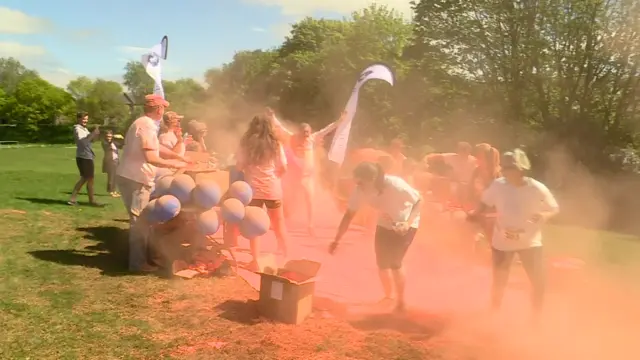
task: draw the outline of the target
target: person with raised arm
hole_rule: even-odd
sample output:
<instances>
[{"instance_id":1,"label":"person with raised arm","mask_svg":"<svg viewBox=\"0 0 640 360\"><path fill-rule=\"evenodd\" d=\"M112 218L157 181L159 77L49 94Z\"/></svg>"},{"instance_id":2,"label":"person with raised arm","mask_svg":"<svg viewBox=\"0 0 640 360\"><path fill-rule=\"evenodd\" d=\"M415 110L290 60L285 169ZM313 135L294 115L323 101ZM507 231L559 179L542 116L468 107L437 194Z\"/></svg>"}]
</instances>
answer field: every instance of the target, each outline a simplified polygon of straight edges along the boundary
<instances>
[{"instance_id":1,"label":"person with raised arm","mask_svg":"<svg viewBox=\"0 0 640 360\"><path fill-rule=\"evenodd\" d=\"M313 201L315 193L315 168L316 168L314 151L317 142L321 141L324 137L336 129L346 118L346 112L343 112L339 120L330 124L318 131L314 132L309 124L305 123L300 124L295 132L289 130L278 120L272 109L267 108L267 115L271 121L278 137L287 147L289 156L287 158L289 166L287 187L290 195L284 205L286 215L291 214L292 207L296 206L299 202L299 195L302 194L307 217L307 226L309 234L315 236L314 225L314 220Z\"/></svg>"}]
</instances>

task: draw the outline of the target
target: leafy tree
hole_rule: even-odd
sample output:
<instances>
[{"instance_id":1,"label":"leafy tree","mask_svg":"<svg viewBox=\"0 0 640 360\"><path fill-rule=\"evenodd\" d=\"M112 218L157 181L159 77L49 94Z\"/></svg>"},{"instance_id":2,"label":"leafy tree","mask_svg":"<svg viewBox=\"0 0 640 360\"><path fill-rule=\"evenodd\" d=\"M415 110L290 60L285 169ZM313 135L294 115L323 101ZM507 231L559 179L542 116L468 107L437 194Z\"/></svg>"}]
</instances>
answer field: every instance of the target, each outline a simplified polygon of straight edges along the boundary
<instances>
[{"instance_id":1,"label":"leafy tree","mask_svg":"<svg viewBox=\"0 0 640 360\"><path fill-rule=\"evenodd\" d=\"M123 76L125 86L137 104L142 104L144 100L144 96L153 92L154 82L152 78L147 73L142 63L137 61L129 61L124 68L125 72Z\"/></svg>"},{"instance_id":2,"label":"leafy tree","mask_svg":"<svg viewBox=\"0 0 640 360\"><path fill-rule=\"evenodd\" d=\"M36 72L28 69L16 59L11 57L9 58L0 58L0 88L10 95L14 92L19 82L25 79L38 77Z\"/></svg>"}]
</instances>

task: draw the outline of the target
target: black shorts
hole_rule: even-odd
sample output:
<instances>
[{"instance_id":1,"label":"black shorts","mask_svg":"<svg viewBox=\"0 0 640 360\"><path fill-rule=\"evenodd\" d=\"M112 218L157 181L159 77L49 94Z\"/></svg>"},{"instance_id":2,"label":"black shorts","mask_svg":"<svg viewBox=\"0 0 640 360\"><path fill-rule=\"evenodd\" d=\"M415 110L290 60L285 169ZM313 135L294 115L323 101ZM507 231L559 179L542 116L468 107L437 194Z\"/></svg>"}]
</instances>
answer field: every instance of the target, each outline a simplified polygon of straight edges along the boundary
<instances>
[{"instance_id":1,"label":"black shorts","mask_svg":"<svg viewBox=\"0 0 640 360\"><path fill-rule=\"evenodd\" d=\"M252 199L250 203L249 202L249 206L254 206L262 208L263 206L267 208L268 209L277 209L281 207L282 205L282 201L280 200L274 200L256 199Z\"/></svg>"},{"instance_id":2,"label":"black shorts","mask_svg":"<svg viewBox=\"0 0 640 360\"><path fill-rule=\"evenodd\" d=\"M90 179L94 178L94 162L92 159L76 158L76 163L81 177L85 179Z\"/></svg>"},{"instance_id":3,"label":"black shorts","mask_svg":"<svg viewBox=\"0 0 640 360\"><path fill-rule=\"evenodd\" d=\"M403 260L409 247L414 239L417 229L415 228L410 228L407 233L401 235L392 230L391 230L378 226L375 232L375 250L377 265L380 270L398 270L402 268Z\"/></svg>"}]
</instances>

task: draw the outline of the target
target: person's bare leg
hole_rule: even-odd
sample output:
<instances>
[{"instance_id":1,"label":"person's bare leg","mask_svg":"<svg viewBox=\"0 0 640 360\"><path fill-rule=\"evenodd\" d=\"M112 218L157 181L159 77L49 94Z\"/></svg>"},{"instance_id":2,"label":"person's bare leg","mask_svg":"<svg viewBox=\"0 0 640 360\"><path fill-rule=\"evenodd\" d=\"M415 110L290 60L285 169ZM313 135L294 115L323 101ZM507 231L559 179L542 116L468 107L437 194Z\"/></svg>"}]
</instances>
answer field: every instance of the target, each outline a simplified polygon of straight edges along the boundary
<instances>
[{"instance_id":1,"label":"person's bare leg","mask_svg":"<svg viewBox=\"0 0 640 360\"><path fill-rule=\"evenodd\" d=\"M403 309L405 301L404 297L405 285L405 276L404 272L402 268L398 269L392 271L393 279L395 287L396 293L397 304L398 308Z\"/></svg>"},{"instance_id":2,"label":"person's bare leg","mask_svg":"<svg viewBox=\"0 0 640 360\"><path fill-rule=\"evenodd\" d=\"M70 198L70 202L76 202L78 193L87 180L82 177L80 177L80 178L76 184L75 184Z\"/></svg>"},{"instance_id":3,"label":"person's bare leg","mask_svg":"<svg viewBox=\"0 0 640 360\"><path fill-rule=\"evenodd\" d=\"M272 227L275 233L276 238L278 245L278 251L283 253L285 257L288 255L288 234L285 227L283 208L279 207L275 209L267 209L268 214L271 221Z\"/></svg>"},{"instance_id":4,"label":"person's bare leg","mask_svg":"<svg viewBox=\"0 0 640 360\"><path fill-rule=\"evenodd\" d=\"M256 238L250 239L250 252L254 262L258 262L257 261L259 257L260 247L260 239L261 238L257 237Z\"/></svg>"},{"instance_id":5,"label":"person's bare leg","mask_svg":"<svg viewBox=\"0 0 640 360\"><path fill-rule=\"evenodd\" d=\"M95 203L94 190L94 179L93 178L87 179L86 185L87 183L87 190L89 201L91 204Z\"/></svg>"},{"instance_id":6,"label":"person's bare leg","mask_svg":"<svg viewBox=\"0 0 640 360\"><path fill-rule=\"evenodd\" d=\"M393 285L391 271L387 269L380 269L379 272L379 277L383 290L385 299L392 299L393 297Z\"/></svg>"},{"instance_id":7,"label":"person's bare leg","mask_svg":"<svg viewBox=\"0 0 640 360\"><path fill-rule=\"evenodd\" d=\"M314 221L313 200L314 190L313 188L314 184L312 183L313 179L309 178L307 183L304 183L302 187L303 194L305 201L307 220L307 225L308 231L311 236L315 236L314 225Z\"/></svg>"}]
</instances>

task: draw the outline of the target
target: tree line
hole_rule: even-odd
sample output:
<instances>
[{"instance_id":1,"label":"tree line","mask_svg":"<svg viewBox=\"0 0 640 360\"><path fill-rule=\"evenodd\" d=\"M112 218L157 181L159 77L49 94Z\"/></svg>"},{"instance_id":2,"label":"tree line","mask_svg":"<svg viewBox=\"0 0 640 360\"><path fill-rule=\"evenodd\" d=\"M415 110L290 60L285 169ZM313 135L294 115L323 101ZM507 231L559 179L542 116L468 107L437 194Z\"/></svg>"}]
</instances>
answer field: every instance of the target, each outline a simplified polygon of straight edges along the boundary
<instances>
[{"instance_id":1,"label":"tree line","mask_svg":"<svg viewBox=\"0 0 640 360\"><path fill-rule=\"evenodd\" d=\"M356 144L379 144L399 135L419 153L429 148L449 150L456 141L488 142L500 147L526 146L533 156L560 145L577 161L593 169L610 168L612 161L638 147L638 106L640 98L640 3L632 0L609 1L605 0L422 0L412 1L413 19L407 19L389 7L373 5L340 20L307 17L294 24L284 42L275 48L238 51L229 63L206 71L203 85L190 78L164 82L165 91L174 111L223 127L233 128L246 122L251 114L267 105L277 110L282 118L319 127L335 119L343 109L360 71L375 61L387 64L395 72L396 86L370 82L362 90L352 133ZM0 67L0 124L20 124L29 140L48 141L37 137L39 129L62 122L80 108L108 124L124 127L130 116L122 99L123 86L116 82L82 77L71 81L65 90L52 86L13 59L1 59ZM152 82L138 61L125 65L123 83L133 98L138 100L152 89Z\"/></svg>"}]
</instances>

